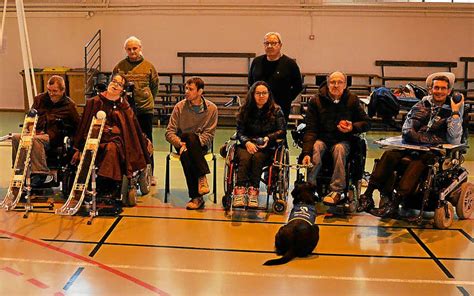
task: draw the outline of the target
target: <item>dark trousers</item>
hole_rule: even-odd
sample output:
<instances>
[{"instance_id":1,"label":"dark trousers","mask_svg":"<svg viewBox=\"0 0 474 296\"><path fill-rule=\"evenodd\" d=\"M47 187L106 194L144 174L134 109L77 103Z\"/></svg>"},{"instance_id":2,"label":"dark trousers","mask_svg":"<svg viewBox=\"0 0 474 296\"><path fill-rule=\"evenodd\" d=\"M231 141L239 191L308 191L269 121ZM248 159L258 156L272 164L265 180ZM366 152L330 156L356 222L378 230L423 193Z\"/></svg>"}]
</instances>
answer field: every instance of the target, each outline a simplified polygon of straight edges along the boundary
<instances>
[{"instance_id":1,"label":"dark trousers","mask_svg":"<svg viewBox=\"0 0 474 296\"><path fill-rule=\"evenodd\" d=\"M142 130L142 131L153 144L153 114L149 113L145 113L143 114L137 114L137 119ZM154 158L152 153L151 157L152 173L153 175L154 167Z\"/></svg>"},{"instance_id":2,"label":"dark trousers","mask_svg":"<svg viewBox=\"0 0 474 296\"><path fill-rule=\"evenodd\" d=\"M397 192L401 197L405 198L413 194L416 189L417 185L421 182L420 178L427 167L426 162L434 156L429 153L423 153L416 155L410 151L396 150L391 150L384 152L380 160L370 178L369 184L380 190L381 193L390 196L393 191L394 172L403 173L397 188ZM401 161L406 156L409 160L408 165L405 169Z\"/></svg>"},{"instance_id":3,"label":"dark trousers","mask_svg":"<svg viewBox=\"0 0 474 296\"><path fill-rule=\"evenodd\" d=\"M198 181L199 177L203 176L210 173L209 167L204 157L208 150L207 146L201 146L199 138L196 134L192 133L185 133L181 135L181 141L186 143L187 151L183 152L180 156L180 160L182 165L185 176L188 189L189 197L192 198L201 196L198 192Z\"/></svg>"},{"instance_id":4,"label":"dark trousers","mask_svg":"<svg viewBox=\"0 0 474 296\"><path fill-rule=\"evenodd\" d=\"M255 153L253 155L249 153L246 149L242 147L237 147L237 155L239 163L238 166L237 179L236 186L252 186L259 189L260 180L263 168L268 162L274 154L274 151L270 149L266 149Z\"/></svg>"}]
</instances>

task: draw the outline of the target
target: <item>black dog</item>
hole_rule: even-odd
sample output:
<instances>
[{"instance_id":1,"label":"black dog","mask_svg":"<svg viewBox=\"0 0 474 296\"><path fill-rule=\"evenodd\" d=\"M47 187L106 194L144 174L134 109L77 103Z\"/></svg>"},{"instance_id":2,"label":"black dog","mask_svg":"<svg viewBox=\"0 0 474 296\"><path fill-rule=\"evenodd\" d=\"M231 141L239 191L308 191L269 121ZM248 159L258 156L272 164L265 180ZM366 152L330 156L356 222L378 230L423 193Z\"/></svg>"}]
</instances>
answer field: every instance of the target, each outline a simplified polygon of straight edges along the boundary
<instances>
[{"instance_id":1,"label":"black dog","mask_svg":"<svg viewBox=\"0 0 474 296\"><path fill-rule=\"evenodd\" d=\"M315 193L316 186L309 183L305 182L295 184L295 187L291 193L294 199L294 206L290 214L287 224L280 228L275 237L275 245L276 253L282 257L278 259L268 260L263 265L277 265L284 264L297 257L305 257L311 254L319 240L319 228L315 223L316 214L315 203Z\"/></svg>"}]
</instances>

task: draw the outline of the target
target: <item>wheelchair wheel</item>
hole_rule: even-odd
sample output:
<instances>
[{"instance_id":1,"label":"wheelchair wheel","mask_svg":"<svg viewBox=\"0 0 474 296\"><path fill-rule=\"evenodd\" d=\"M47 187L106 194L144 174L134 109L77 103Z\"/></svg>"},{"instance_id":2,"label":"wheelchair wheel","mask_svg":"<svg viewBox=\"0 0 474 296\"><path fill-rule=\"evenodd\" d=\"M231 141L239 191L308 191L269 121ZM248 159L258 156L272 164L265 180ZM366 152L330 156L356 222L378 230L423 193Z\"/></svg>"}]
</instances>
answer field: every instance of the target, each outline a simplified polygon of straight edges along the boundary
<instances>
[{"instance_id":1,"label":"wheelchair wheel","mask_svg":"<svg viewBox=\"0 0 474 296\"><path fill-rule=\"evenodd\" d=\"M452 205L450 202L446 202L446 208L445 206L441 206L441 207L435 209L434 216L434 224L436 228L441 229L446 229L452 225L454 214L454 210ZM447 213L446 211L445 209L447 209Z\"/></svg>"},{"instance_id":2,"label":"wheelchair wheel","mask_svg":"<svg viewBox=\"0 0 474 296\"><path fill-rule=\"evenodd\" d=\"M63 198L67 199L68 198L74 183L75 175L75 169L71 168L72 167L67 167L62 174L62 178L61 191Z\"/></svg>"},{"instance_id":3,"label":"wheelchair wheel","mask_svg":"<svg viewBox=\"0 0 474 296\"><path fill-rule=\"evenodd\" d=\"M138 177L138 184L142 195L145 195L149 193L150 192L151 180L152 177L151 172L151 166L152 165L148 164L145 170L141 171Z\"/></svg>"},{"instance_id":4,"label":"wheelchair wheel","mask_svg":"<svg viewBox=\"0 0 474 296\"><path fill-rule=\"evenodd\" d=\"M275 200L273 203L272 208L275 213L282 214L286 211L287 204L285 200Z\"/></svg>"},{"instance_id":5,"label":"wheelchair wheel","mask_svg":"<svg viewBox=\"0 0 474 296\"><path fill-rule=\"evenodd\" d=\"M469 219L473 211L474 205L474 186L472 183L466 182L461 185L461 192L456 204L456 212L458 216L459 219Z\"/></svg>"},{"instance_id":6,"label":"wheelchair wheel","mask_svg":"<svg viewBox=\"0 0 474 296\"><path fill-rule=\"evenodd\" d=\"M276 193L277 201L283 201L286 203L287 198L289 189L289 167L284 167L280 168L278 172L278 177L276 189ZM283 152L279 158L281 164L289 164L290 160L289 159L289 151L286 149L284 149ZM286 209L286 205L285 206Z\"/></svg>"},{"instance_id":7,"label":"wheelchair wheel","mask_svg":"<svg viewBox=\"0 0 474 296\"><path fill-rule=\"evenodd\" d=\"M125 175L122 180L121 190L121 194L122 204L125 206L132 207L136 205L137 201L137 190L135 186L130 186L130 181Z\"/></svg>"},{"instance_id":8,"label":"wheelchair wheel","mask_svg":"<svg viewBox=\"0 0 474 296\"><path fill-rule=\"evenodd\" d=\"M234 181L235 175L233 158L235 157L235 145L231 145L233 146L228 147L227 154L227 156L225 160L224 173L223 172L224 180L223 178L224 191L225 195L230 196L231 196L236 179Z\"/></svg>"},{"instance_id":9,"label":"wheelchair wheel","mask_svg":"<svg viewBox=\"0 0 474 296\"><path fill-rule=\"evenodd\" d=\"M222 198L222 205L223 207L226 211L230 209L232 200L231 196L227 194L225 194Z\"/></svg>"}]
</instances>

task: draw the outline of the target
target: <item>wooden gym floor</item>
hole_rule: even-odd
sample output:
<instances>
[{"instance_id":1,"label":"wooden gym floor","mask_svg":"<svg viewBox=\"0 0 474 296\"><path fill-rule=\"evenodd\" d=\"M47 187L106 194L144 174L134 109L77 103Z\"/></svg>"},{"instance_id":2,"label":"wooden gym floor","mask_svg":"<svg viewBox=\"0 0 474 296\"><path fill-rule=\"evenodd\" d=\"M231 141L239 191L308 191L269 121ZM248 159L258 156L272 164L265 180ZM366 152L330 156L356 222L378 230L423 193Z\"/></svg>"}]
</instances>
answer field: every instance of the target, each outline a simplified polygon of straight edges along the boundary
<instances>
[{"instance_id":1,"label":"wooden gym floor","mask_svg":"<svg viewBox=\"0 0 474 296\"><path fill-rule=\"evenodd\" d=\"M235 213L232 218L221 209L223 160L219 156L217 173L218 203L213 205L211 195L206 201L206 209L198 211L188 211L183 208L188 199L184 178L179 163L172 161L171 202L164 204L164 165L168 146L164 141L164 129L156 128L154 136L157 186L146 196L140 197L137 207L126 208L119 217L96 217L91 225L86 225L87 216L59 217L46 210L39 210L24 220L22 211L0 212L0 295L281 295L474 295L474 229L472 220L455 221L449 230L435 230L428 219L421 225L410 224L404 221L382 220L367 214L359 214L343 217L327 214L325 206L320 206L317 222L320 227L320 242L311 257L294 260L285 265L273 267L261 266L267 259L276 258L273 252L274 235L286 220L286 215L268 214L261 212ZM11 168L10 143L0 143L0 200L5 195ZM16 129L23 116L19 114L2 113L0 135ZM374 139L393 134L368 133L370 146L366 170L371 170L374 158L379 157L383 151L370 142ZM215 143L218 147L230 136L231 130L219 129ZM474 173L474 158L470 150L465 166ZM295 160L298 150L291 147L291 160ZM472 173L468 180L474 182Z\"/></svg>"}]
</instances>

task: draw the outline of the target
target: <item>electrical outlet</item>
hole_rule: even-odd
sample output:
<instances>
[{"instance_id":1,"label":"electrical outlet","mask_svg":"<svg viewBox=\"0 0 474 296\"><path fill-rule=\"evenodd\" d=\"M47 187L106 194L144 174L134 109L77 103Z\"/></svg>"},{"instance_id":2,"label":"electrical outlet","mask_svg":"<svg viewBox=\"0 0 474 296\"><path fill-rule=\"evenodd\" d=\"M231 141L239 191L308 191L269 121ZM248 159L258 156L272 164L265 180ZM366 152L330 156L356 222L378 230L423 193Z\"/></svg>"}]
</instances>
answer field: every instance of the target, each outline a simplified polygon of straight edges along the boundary
<instances>
[{"instance_id":1,"label":"electrical outlet","mask_svg":"<svg viewBox=\"0 0 474 296\"><path fill-rule=\"evenodd\" d=\"M314 34L310 34L309 36L309 40L315 40L315 35Z\"/></svg>"}]
</instances>

